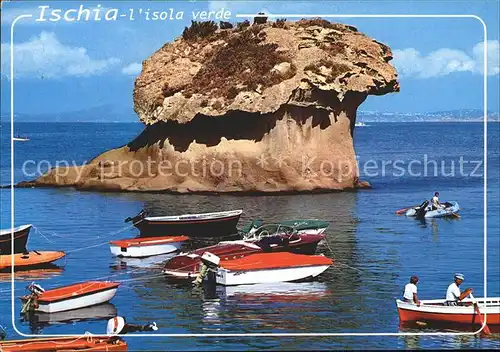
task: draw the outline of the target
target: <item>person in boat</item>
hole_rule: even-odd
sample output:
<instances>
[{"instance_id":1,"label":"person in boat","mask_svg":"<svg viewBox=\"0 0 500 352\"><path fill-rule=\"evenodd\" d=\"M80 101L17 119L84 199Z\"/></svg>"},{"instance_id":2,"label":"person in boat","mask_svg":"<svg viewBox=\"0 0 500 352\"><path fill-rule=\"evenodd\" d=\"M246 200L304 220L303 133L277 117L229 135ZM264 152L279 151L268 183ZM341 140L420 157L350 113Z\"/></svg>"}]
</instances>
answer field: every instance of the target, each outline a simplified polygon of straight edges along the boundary
<instances>
[{"instance_id":1,"label":"person in boat","mask_svg":"<svg viewBox=\"0 0 500 352\"><path fill-rule=\"evenodd\" d=\"M467 288L465 291L461 292L459 286L463 283L464 279L464 275L460 273L454 273L454 282L450 284L446 292L446 305L451 306L457 306L458 302L463 300L473 292L472 288Z\"/></svg>"},{"instance_id":2,"label":"person in boat","mask_svg":"<svg viewBox=\"0 0 500 352\"><path fill-rule=\"evenodd\" d=\"M120 338L116 335L121 335L133 332L142 331L157 331L158 328L155 322L144 325L128 324L124 318L120 316L117 316L108 320L107 329L106 328L107 335L116 339L117 342Z\"/></svg>"},{"instance_id":3,"label":"person in boat","mask_svg":"<svg viewBox=\"0 0 500 352\"><path fill-rule=\"evenodd\" d=\"M431 210L435 210L445 207L440 203L439 198L439 192L435 192L434 196L431 199Z\"/></svg>"},{"instance_id":4,"label":"person in boat","mask_svg":"<svg viewBox=\"0 0 500 352\"><path fill-rule=\"evenodd\" d=\"M405 285L405 287L403 297L403 301L414 304L420 305L420 302L417 295L417 284L419 280L418 276L414 275L413 274L410 279L409 283Z\"/></svg>"}]
</instances>

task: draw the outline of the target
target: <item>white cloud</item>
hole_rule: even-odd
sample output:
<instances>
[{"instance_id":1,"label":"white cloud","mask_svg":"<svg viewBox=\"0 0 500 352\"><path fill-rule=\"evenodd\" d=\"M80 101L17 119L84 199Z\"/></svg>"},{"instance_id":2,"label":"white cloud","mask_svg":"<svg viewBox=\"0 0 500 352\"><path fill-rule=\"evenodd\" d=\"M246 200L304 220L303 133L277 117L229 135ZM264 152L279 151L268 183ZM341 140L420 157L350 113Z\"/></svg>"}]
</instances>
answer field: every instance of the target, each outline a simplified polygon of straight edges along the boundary
<instances>
[{"instance_id":1,"label":"white cloud","mask_svg":"<svg viewBox=\"0 0 500 352\"><path fill-rule=\"evenodd\" d=\"M141 63L137 62L135 62L126 66L122 69L122 73L128 75L137 75L141 72L142 68L142 67Z\"/></svg>"},{"instance_id":2,"label":"white cloud","mask_svg":"<svg viewBox=\"0 0 500 352\"><path fill-rule=\"evenodd\" d=\"M50 78L55 79L67 76L86 76L99 75L109 70L120 63L120 60L116 58L100 59L92 59L88 54L86 49L82 47L78 47L66 46L59 41L55 33L43 31L38 35L25 42L14 44L14 50L15 78ZM2 75L7 76L10 71L10 44L2 43L1 48L2 59L1 64Z\"/></svg>"},{"instance_id":3,"label":"white cloud","mask_svg":"<svg viewBox=\"0 0 500 352\"><path fill-rule=\"evenodd\" d=\"M481 41L473 47L470 54L460 50L444 48L434 51L426 55L422 55L419 51L413 48L399 49L393 51L394 60L393 62L401 76L405 77L427 78L444 76L456 72L470 72L479 74L483 74L483 61L484 45ZM487 44L488 70L488 75L496 75L500 73L499 56L499 40L489 40Z\"/></svg>"}]
</instances>

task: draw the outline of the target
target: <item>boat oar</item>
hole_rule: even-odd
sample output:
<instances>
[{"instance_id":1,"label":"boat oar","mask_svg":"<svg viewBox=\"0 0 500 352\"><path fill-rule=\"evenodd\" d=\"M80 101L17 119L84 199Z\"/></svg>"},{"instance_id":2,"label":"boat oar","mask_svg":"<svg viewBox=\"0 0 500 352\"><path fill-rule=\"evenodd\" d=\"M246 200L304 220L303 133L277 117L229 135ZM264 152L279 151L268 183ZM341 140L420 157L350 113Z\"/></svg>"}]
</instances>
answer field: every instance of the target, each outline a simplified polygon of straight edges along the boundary
<instances>
[{"instance_id":1,"label":"boat oar","mask_svg":"<svg viewBox=\"0 0 500 352\"><path fill-rule=\"evenodd\" d=\"M419 205L416 205L412 206L408 206L410 207L400 209L395 212L395 214L400 215L404 213L408 210L412 208L416 207Z\"/></svg>"},{"instance_id":2,"label":"boat oar","mask_svg":"<svg viewBox=\"0 0 500 352\"><path fill-rule=\"evenodd\" d=\"M456 218L461 218L459 214L457 213L451 213L451 217L452 216Z\"/></svg>"},{"instance_id":3,"label":"boat oar","mask_svg":"<svg viewBox=\"0 0 500 352\"><path fill-rule=\"evenodd\" d=\"M474 306L474 310L477 315L478 315L481 326L484 326L483 332L487 335L491 335L491 332L488 326L484 320L479 308L478 304L476 300L471 293L469 296L470 296Z\"/></svg>"}]
</instances>

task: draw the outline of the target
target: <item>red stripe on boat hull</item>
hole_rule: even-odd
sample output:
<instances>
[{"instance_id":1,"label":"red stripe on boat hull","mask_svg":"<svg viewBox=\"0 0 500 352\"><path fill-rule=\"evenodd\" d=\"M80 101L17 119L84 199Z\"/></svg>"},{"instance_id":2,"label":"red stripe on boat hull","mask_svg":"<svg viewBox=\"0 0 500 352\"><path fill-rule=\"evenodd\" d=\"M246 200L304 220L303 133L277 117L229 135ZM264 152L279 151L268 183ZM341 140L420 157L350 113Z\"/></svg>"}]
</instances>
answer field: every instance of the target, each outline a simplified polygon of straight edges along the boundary
<instances>
[{"instance_id":1,"label":"red stripe on boat hull","mask_svg":"<svg viewBox=\"0 0 500 352\"><path fill-rule=\"evenodd\" d=\"M402 308L398 308L399 317L401 322L411 322L418 321L427 322L425 321L441 323L464 324L474 324L481 325L481 321L480 317L476 314L462 314L440 313L434 313L424 312L409 310ZM500 325L500 313L496 314L487 314L487 325Z\"/></svg>"}]
</instances>

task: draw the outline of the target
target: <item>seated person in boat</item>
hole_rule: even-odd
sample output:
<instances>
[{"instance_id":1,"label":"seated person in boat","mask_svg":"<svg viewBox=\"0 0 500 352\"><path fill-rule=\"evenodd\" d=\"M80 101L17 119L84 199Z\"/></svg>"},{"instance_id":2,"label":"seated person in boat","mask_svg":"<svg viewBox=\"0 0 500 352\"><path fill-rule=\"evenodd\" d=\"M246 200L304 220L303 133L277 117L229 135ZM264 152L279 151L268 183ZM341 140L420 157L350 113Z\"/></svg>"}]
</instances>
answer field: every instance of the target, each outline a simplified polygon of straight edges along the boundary
<instances>
[{"instance_id":1,"label":"seated person in boat","mask_svg":"<svg viewBox=\"0 0 500 352\"><path fill-rule=\"evenodd\" d=\"M420 305L420 302L417 295L417 286L416 286L419 280L418 276L413 275L415 276L411 276L409 283L405 286L403 297L403 301L414 304Z\"/></svg>"},{"instance_id":2,"label":"seated person in boat","mask_svg":"<svg viewBox=\"0 0 500 352\"><path fill-rule=\"evenodd\" d=\"M155 322L144 325L128 324L124 318L120 316L117 316L108 320L107 329L106 331L108 336L116 338L116 342L120 339L117 335L121 335L133 332L142 331L154 331L159 330Z\"/></svg>"},{"instance_id":3,"label":"seated person in boat","mask_svg":"<svg viewBox=\"0 0 500 352\"><path fill-rule=\"evenodd\" d=\"M464 275L460 273L456 273L454 276L454 282L451 284L449 286L446 293L446 305L451 306L457 306L458 302L464 299L472 293L472 288L468 288L463 292L460 291L459 286L463 283L464 279Z\"/></svg>"},{"instance_id":4,"label":"seated person in boat","mask_svg":"<svg viewBox=\"0 0 500 352\"><path fill-rule=\"evenodd\" d=\"M434 196L431 199L431 206L432 210L436 210L445 207L440 203L439 198L439 192L435 192Z\"/></svg>"}]
</instances>

